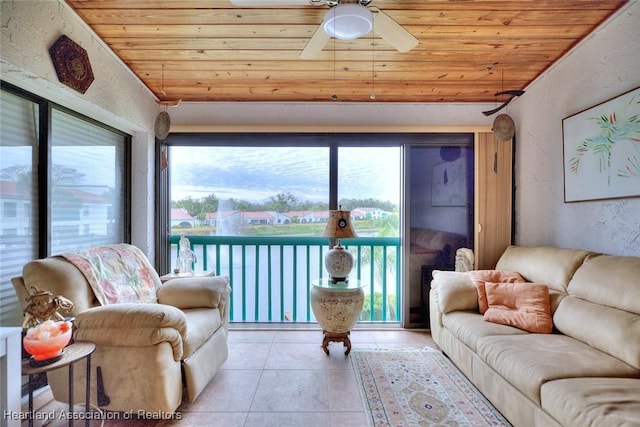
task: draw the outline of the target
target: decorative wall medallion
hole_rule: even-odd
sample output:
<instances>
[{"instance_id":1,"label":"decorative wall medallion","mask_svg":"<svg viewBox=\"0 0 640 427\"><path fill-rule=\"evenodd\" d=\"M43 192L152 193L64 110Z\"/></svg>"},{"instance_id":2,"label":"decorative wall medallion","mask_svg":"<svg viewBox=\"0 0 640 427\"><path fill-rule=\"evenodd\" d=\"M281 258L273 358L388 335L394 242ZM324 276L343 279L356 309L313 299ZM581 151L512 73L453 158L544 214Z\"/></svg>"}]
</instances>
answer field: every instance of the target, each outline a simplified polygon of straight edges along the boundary
<instances>
[{"instance_id":1,"label":"decorative wall medallion","mask_svg":"<svg viewBox=\"0 0 640 427\"><path fill-rule=\"evenodd\" d=\"M94 80L94 76L86 50L63 34L51 47L49 51L59 80L70 87L84 94Z\"/></svg>"},{"instance_id":2,"label":"decorative wall medallion","mask_svg":"<svg viewBox=\"0 0 640 427\"><path fill-rule=\"evenodd\" d=\"M513 119L509 115L505 114L500 114L494 119L492 130L496 136L499 141L507 141L511 139L515 136L515 125Z\"/></svg>"}]
</instances>

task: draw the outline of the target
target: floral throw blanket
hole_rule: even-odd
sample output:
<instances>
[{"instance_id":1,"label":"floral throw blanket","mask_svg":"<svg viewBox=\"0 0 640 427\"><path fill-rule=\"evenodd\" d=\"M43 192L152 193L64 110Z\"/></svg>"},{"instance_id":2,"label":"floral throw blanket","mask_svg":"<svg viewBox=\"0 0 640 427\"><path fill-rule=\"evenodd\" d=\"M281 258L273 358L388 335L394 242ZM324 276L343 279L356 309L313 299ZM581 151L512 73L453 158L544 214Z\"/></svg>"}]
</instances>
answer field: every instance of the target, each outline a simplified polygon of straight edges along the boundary
<instances>
[{"instance_id":1,"label":"floral throw blanket","mask_svg":"<svg viewBox=\"0 0 640 427\"><path fill-rule=\"evenodd\" d=\"M103 305L117 303L156 303L156 274L145 256L139 248L128 244L113 244L65 253L60 255L73 264L85 275L99 302Z\"/></svg>"}]
</instances>

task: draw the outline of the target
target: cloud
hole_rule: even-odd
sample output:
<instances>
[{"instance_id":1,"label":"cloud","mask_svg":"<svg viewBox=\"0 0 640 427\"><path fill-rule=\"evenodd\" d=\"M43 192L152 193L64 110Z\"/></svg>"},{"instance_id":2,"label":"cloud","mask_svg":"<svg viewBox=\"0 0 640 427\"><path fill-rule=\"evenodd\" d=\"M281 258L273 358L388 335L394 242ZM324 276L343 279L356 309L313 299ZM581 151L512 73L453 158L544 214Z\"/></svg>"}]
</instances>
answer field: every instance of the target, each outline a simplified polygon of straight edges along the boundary
<instances>
[{"instance_id":1,"label":"cloud","mask_svg":"<svg viewBox=\"0 0 640 427\"><path fill-rule=\"evenodd\" d=\"M261 201L276 194L290 192L301 200L328 200L329 188L329 149L325 147L171 147L170 162L174 199L184 198L189 194L195 198L214 193L220 198L230 197L251 201ZM351 147L339 149L339 172L340 198L375 198L397 202L399 198L400 163L400 149L396 147L375 148Z\"/></svg>"}]
</instances>

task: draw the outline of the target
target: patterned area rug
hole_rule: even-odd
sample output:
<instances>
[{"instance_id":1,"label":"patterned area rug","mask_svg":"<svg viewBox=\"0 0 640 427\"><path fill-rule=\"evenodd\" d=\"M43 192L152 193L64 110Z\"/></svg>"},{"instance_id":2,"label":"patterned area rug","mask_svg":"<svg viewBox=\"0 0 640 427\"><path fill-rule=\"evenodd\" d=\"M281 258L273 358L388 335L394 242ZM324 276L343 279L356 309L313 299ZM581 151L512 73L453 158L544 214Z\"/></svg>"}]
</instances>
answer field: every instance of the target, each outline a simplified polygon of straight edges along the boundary
<instances>
[{"instance_id":1,"label":"patterned area rug","mask_svg":"<svg viewBox=\"0 0 640 427\"><path fill-rule=\"evenodd\" d=\"M358 350L351 351L351 359L368 417L369 425L377 427L388 426L396 427L423 426L467 426L471 427L490 426L511 426L508 422L453 364L450 360L439 351L429 348L424 349Z\"/></svg>"}]
</instances>

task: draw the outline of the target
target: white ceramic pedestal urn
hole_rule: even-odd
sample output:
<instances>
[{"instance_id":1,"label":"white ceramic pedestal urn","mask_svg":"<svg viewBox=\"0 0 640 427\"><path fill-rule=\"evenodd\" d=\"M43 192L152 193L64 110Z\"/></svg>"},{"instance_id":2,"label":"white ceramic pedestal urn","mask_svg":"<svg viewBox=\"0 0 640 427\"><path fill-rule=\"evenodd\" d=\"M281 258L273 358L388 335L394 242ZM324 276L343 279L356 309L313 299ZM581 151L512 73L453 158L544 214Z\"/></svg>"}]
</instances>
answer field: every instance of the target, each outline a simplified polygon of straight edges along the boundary
<instances>
[{"instance_id":1,"label":"white ceramic pedestal urn","mask_svg":"<svg viewBox=\"0 0 640 427\"><path fill-rule=\"evenodd\" d=\"M329 355L328 345L330 341L342 342L346 348L345 355L348 355L351 349L350 332L355 325L362 311L364 299L364 292L360 282L353 279L347 282L332 283L329 279L313 281L311 289L311 307L318 323L323 329L324 338L322 345L324 352Z\"/></svg>"}]
</instances>

